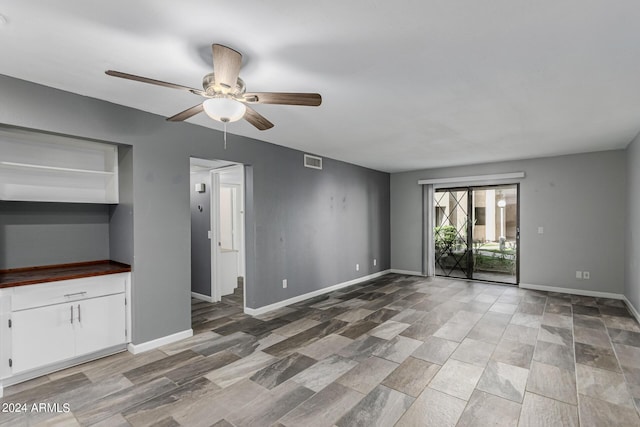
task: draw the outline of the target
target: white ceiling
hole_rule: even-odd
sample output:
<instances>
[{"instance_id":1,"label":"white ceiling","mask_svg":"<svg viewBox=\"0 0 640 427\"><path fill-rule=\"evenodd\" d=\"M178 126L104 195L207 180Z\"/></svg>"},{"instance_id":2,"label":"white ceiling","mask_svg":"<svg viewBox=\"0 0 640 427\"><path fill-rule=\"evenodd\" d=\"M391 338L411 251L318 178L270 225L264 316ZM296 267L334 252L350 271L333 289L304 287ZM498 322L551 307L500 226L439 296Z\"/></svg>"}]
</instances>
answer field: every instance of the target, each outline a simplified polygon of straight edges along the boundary
<instances>
[{"instance_id":1,"label":"white ceiling","mask_svg":"<svg viewBox=\"0 0 640 427\"><path fill-rule=\"evenodd\" d=\"M397 171L622 148L640 131L640 2L633 0L600 1L584 0L488 0L428 1L330 0L166 1L0 0L0 11L7 23L0 23L0 73L165 116L172 115L198 103L200 98L188 93L105 76L104 70L111 69L199 88L203 76L210 71L210 43L226 44L245 55L241 75L250 91L297 91L322 93L323 103L319 108L261 105L255 108L277 125L262 133L243 121L229 125L230 132L382 170ZM188 121L220 130L221 125L202 114Z\"/></svg>"}]
</instances>

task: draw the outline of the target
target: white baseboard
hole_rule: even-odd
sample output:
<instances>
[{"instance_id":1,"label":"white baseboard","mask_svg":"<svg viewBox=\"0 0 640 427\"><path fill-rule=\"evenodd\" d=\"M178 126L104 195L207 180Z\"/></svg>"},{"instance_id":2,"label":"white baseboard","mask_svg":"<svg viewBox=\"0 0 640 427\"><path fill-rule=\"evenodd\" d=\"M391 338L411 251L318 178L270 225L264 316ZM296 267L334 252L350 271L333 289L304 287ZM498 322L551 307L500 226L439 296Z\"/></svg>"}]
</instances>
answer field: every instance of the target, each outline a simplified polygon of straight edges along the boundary
<instances>
[{"instance_id":1,"label":"white baseboard","mask_svg":"<svg viewBox=\"0 0 640 427\"><path fill-rule=\"evenodd\" d=\"M421 273L423 272L406 270L394 269L392 269L388 271L391 273L399 274L417 276L425 276Z\"/></svg>"},{"instance_id":2,"label":"white baseboard","mask_svg":"<svg viewBox=\"0 0 640 427\"><path fill-rule=\"evenodd\" d=\"M189 329L177 333L139 344L135 344L131 343L127 346L128 351L133 354L137 354L152 350L162 346L176 342L193 336L193 329Z\"/></svg>"},{"instance_id":3,"label":"white baseboard","mask_svg":"<svg viewBox=\"0 0 640 427\"><path fill-rule=\"evenodd\" d=\"M537 290L551 292L556 292L577 295L604 298L623 300L625 299L624 295L616 293L603 292L580 289L566 288L543 285L528 284L524 283L520 283L518 287L525 289Z\"/></svg>"},{"instance_id":4,"label":"white baseboard","mask_svg":"<svg viewBox=\"0 0 640 427\"><path fill-rule=\"evenodd\" d=\"M213 297L198 293L194 292L191 292L192 299L193 298L201 300L212 303L216 302L213 298Z\"/></svg>"},{"instance_id":5,"label":"white baseboard","mask_svg":"<svg viewBox=\"0 0 640 427\"><path fill-rule=\"evenodd\" d=\"M640 314L636 308L629 300L626 296L623 296L623 299L627 307L639 323L640 323Z\"/></svg>"},{"instance_id":6,"label":"white baseboard","mask_svg":"<svg viewBox=\"0 0 640 427\"><path fill-rule=\"evenodd\" d=\"M336 290L373 279L387 274L391 272L390 270L386 270L375 273L348 281L344 282L294 297L262 307L256 308L252 308L244 307L244 313L254 316L263 314L301 301L317 296L332 292Z\"/></svg>"}]
</instances>

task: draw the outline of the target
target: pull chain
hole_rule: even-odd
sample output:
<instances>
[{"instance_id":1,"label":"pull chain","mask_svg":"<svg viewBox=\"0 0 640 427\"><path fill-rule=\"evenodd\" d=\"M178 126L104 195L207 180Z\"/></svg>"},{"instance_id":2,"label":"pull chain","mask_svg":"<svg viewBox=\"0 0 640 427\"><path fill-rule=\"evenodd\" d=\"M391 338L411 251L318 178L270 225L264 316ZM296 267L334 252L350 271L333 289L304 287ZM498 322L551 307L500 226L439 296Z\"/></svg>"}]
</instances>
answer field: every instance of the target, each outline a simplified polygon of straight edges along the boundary
<instances>
[{"instance_id":1,"label":"pull chain","mask_svg":"<svg viewBox=\"0 0 640 427\"><path fill-rule=\"evenodd\" d=\"M224 148L226 151L227 145L227 121L224 121Z\"/></svg>"}]
</instances>

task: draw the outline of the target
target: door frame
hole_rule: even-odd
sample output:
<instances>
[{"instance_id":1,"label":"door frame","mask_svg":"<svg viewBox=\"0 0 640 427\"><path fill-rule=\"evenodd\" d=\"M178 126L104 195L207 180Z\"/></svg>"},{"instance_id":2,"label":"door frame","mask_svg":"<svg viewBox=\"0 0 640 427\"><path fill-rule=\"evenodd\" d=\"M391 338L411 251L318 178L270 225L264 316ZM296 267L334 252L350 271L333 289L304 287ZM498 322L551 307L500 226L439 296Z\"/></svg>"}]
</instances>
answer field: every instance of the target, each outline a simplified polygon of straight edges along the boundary
<instances>
[{"instance_id":1,"label":"door frame","mask_svg":"<svg viewBox=\"0 0 640 427\"><path fill-rule=\"evenodd\" d=\"M211 295L214 303L221 301L219 265L220 264L219 255L219 230L220 226L219 215L220 204L219 197L220 197L219 186L220 176L216 169L209 170L210 180L209 184L211 189L210 206L210 229L211 265Z\"/></svg>"},{"instance_id":2,"label":"door frame","mask_svg":"<svg viewBox=\"0 0 640 427\"><path fill-rule=\"evenodd\" d=\"M220 206L220 174L235 169L239 169L241 178L238 187L240 193L237 198L239 213L239 222L238 222L240 237L236 240L239 242L238 265L238 275L244 278L243 283L243 288L246 283L245 217L244 213L246 188L245 181L245 166L242 164L235 164L215 169L210 170L210 180L209 182L211 190L210 207L211 240L210 238L211 252L211 294L214 302L221 301L220 267L220 220L219 216ZM243 307L246 306L246 300L243 300ZM246 298L246 292L243 292L243 298Z\"/></svg>"},{"instance_id":3,"label":"door frame","mask_svg":"<svg viewBox=\"0 0 640 427\"><path fill-rule=\"evenodd\" d=\"M458 191L467 191L467 218L473 218L473 207L472 194L475 189L514 186L516 190L516 266L515 283L503 282L488 280L474 278L472 266L473 262L473 225L472 221L467 220L467 247L471 254L467 260L467 278L455 278L457 279L478 281L508 285L519 286L520 282L520 258L521 236L520 211L520 182L510 183L501 183L466 185L454 185L450 186L444 185L439 185L433 188L433 196L440 191L445 191L449 192ZM432 224L432 229L435 219L435 203L434 208ZM435 247L431 247L431 253L435 255ZM434 244L434 239L431 239L431 243ZM441 277L450 277L448 276L438 276Z\"/></svg>"}]
</instances>

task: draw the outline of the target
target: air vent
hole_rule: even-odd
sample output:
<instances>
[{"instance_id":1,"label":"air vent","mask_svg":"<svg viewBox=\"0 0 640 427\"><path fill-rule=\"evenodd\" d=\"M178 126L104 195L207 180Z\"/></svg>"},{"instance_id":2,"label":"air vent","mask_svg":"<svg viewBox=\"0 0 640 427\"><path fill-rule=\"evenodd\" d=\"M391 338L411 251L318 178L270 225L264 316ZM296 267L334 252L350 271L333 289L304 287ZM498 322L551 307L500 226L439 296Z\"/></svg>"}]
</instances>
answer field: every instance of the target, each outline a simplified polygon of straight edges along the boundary
<instances>
[{"instance_id":1,"label":"air vent","mask_svg":"<svg viewBox=\"0 0 640 427\"><path fill-rule=\"evenodd\" d=\"M306 154L304 156L304 166L308 168L318 169L321 170L322 168L322 158Z\"/></svg>"}]
</instances>

